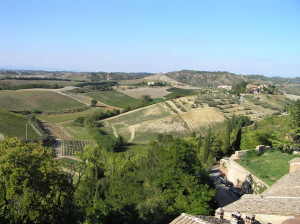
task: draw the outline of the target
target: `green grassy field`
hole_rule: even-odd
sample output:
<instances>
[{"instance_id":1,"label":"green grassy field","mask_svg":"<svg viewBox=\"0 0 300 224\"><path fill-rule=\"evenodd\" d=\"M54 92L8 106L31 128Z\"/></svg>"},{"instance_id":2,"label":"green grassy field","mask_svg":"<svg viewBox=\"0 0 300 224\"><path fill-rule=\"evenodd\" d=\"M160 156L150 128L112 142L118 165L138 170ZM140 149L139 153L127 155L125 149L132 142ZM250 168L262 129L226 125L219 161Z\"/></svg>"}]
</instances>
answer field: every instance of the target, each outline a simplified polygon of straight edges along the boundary
<instances>
[{"instance_id":1,"label":"green grassy field","mask_svg":"<svg viewBox=\"0 0 300 224\"><path fill-rule=\"evenodd\" d=\"M9 79L7 80L3 79L5 80L0 80L0 83L9 84L13 85L14 86L24 85L29 84L44 84L51 85L56 84L60 86L66 87L67 86L72 86L77 84L80 82L70 81L66 81L48 80L15 80Z\"/></svg>"},{"instance_id":2,"label":"green grassy field","mask_svg":"<svg viewBox=\"0 0 300 224\"><path fill-rule=\"evenodd\" d=\"M30 111L34 108L44 112L52 112L61 111L79 108L86 106L73 99L63 95L51 91L29 90L20 90L18 91L0 91L0 108L4 110L15 111L21 111L26 110Z\"/></svg>"},{"instance_id":3,"label":"green grassy field","mask_svg":"<svg viewBox=\"0 0 300 224\"><path fill-rule=\"evenodd\" d=\"M85 127L81 127L72 125L73 122L71 122L63 124L63 126L68 132L69 133L76 139L85 140L94 140L90 134L88 132Z\"/></svg>"},{"instance_id":4,"label":"green grassy field","mask_svg":"<svg viewBox=\"0 0 300 224\"><path fill-rule=\"evenodd\" d=\"M267 183L267 184L271 185L281 178L283 176L289 172L289 166L288 162L292 159L298 156L290 154L288 154L276 151L272 152L267 152L258 157L252 158L248 160L244 159L237 161L237 162L248 170L256 176Z\"/></svg>"},{"instance_id":5,"label":"green grassy field","mask_svg":"<svg viewBox=\"0 0 300 224\"><path fill-rule=\"evenodd\" d=\"M140 101L136 99L121 93L116 91L101 91L97 92L94 92L86 94L98 101L105 103L105 104L117 107L124 108L128 106L134 107L139 105L140 103Z\"/></svg>"},{"instance_id":6,"label":"green grassy field","mask_svg":"<svg viewBox=\"0 0 300 224\"><path fill-rule=\"evenodd\" d=\"M21 138L25 138L25 128L27 120L23 115L17 114L11 112L0 110L0 133L4 135L20 137ZM34 131L32 127L28 123L28 139L34 139L38 137L37 133Z\"/></svg>"},{"instance_id":7,"label":"green grassy field","mask_svg":"<svg viewBox=\"0 0 300 224\"><path fill-rule=\"evenodd\" d=\"M37 115L37 118L45 121L51 123L57 123L69 121L75 120L78 117L84 117L97 111L102 111L103 109L98 107L94 107L90 109L85 111L70 113L57 114L47 115Z\"/></svg>"},{"instance_id":8,"label":"green grassy field","mask_svg":"<svg viewBox=\"0 0 300 224\"><path fill-rule=\"evenodd\" d=\"M174 88L167 89L167 91L172 92L172 93L164 97L168 99L178 98L178 96L183 97L183 96L187 96L192 94L198 92L198 90L190 89L183 89L172 87Z\"/></svg>"}]
</instances>

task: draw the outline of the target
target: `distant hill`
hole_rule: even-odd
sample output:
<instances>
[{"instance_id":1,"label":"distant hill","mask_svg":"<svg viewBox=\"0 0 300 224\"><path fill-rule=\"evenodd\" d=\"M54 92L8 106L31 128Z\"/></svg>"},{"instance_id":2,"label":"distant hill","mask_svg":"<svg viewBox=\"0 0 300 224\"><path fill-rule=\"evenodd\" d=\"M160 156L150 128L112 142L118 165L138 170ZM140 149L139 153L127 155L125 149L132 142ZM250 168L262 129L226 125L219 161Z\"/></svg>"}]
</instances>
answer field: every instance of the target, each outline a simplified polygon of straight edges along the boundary
<instances>
[{"instance_id":1,"label":"distant hill","mask_svg":"<svg viewBox=\"0 0 300 224\"><path fill-rule=\"evenodd\" d=\"M241 75L237 75L232 73L226 72L217 72L201 71L185 70L181 70L183 71L178 71L166 73L165 75L182 83L184 83L190 85L204 87L216 87L219 85L225 84L230 85L235 85L244 80L247 80Z\"/></svg>"},{"instance_id":2,"label":"distant hill","mask_svg":"<svg viewBox=\"0 0 300 224\"><path fill-rule=\"evenodd\" d=\"M48 78L57 80L58 79L65 79L71 81L92 81L115 80L128 80L141 79L143 78L148 80L168 82L172 84L184 83L184 84L201 87L216 87L224 84L231 85L235 85L242 81L246 81L250 83L267 84L300 84L300 77L291 78L277 77L268 77L261 75L239 75L225 71L200 71L186 70L170 72L164 74L160 73L157 74L144 72L129 73L123 72L80 72L58 71L25 70L0 70L0 79L19 77L42 79Z\"/></svg>"},{"instance_id":3,"label":"distant hill","mask_svg":"<svg viewBox=\"0 0 300 224\"><path fill-rule=\"evenodd\" d=\"M216 87L219 85L227 84L228 85L235 85L242 81L246 81L250 83L267 84L300 84L300 77L291 78L277 77L268 77L261 75L236 75L236 74L224 71L215 71L217 72L203 71L183 70L179 71L169 72L164 75L177 81L185 84L202 87Z\"/></svg>"},{"instance_id":4,"label":"distant hill","mask_svg":"<svg viewBox=\"0 0 300 224\"><path fill-rule=\"evenodd\" d=\"M263 83L268 83L285 84L300 84L300 77L291 78L287 78L276 76L272 77L268 77L261 75L246 75L245 78L251 81L251 80L255 80L256 82Z\"/></svg>"},{"instance_id":5,"label":"distant hill","mask_svg":"<svg viewBox=\"0 0 300 224\"><path fill-rule=\"evenodd\" d=\"M174 79L167 76L162 73L157 73L159 74L144 77L143 79L150 81L157 81L166 82L172 84L172 85L181 84L181 83Z\"/></svg>"},{"instance_id":6,"label":"distant hill","mask_svg":"<svg viewBox=\"0 0 300 224\"><path fill-rule=\"evenodd\" d=\"M11 77L26 77L47 78L66 79L73 80L90 81L113 80L125 80L138 79L151 75L153 75L153 73L140 72L133 73L119 72L79 72L57 71L50 71L30 70L0 70L0 78Z\"/></svg>"}]
</instances>

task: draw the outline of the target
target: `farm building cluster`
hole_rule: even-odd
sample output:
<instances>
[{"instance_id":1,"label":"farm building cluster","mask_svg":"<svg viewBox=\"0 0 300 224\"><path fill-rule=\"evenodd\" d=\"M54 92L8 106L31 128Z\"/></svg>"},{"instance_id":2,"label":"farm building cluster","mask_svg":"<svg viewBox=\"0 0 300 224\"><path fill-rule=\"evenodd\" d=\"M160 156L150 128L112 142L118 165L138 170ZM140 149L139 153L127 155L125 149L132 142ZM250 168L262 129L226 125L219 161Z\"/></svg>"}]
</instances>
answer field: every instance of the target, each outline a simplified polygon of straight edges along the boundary
<instances>
[{"instance_id":1,"label":"farm building cluster","mask_svg":"<svg viewBox=\"0 0 300 224\"><path fill-rule=\"evenodd\" d=\"M232 90L232 86L230 85L220 85L216 88L222 88L228 90Z\"/></svg>"}]
</instances>

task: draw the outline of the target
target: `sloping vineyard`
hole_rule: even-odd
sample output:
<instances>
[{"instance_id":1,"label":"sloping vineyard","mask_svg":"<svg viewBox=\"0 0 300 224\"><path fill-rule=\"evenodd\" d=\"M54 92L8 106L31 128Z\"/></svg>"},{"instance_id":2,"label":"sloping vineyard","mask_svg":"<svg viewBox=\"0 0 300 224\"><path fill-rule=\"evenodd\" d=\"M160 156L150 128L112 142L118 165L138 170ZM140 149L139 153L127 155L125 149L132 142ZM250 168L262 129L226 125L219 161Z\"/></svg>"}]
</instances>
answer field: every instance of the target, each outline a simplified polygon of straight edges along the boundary
<instances>
[{"instance_id":1,"label":"sloping vineyard","mask_svg":"<svg viewBox=\"0 0 300 224\"><path fill-rule=\"evenodd\" d=\"M89 140L60 140L61 142L61 155L64 156L72 156L76 153L74 152L83 152L84 147L88 145L94 145L96 144L95 141Z\"/></svg>"},{"instance_id":2,"label":"sloping vineyard","mask_svg":"<svg viewBox=\"0 0 300 224\"><path fill-rule=\"evenodd\" d=\"M208 127L212 124L213 124L217 122L223 122L225 119L224 115L219 111L217 109L206 106L202 107L200 107L196 109L191 110L187 113L181 114L182 119L187 123L191 130L198 130L202 127Z\"/></svg>"}]
</instances>

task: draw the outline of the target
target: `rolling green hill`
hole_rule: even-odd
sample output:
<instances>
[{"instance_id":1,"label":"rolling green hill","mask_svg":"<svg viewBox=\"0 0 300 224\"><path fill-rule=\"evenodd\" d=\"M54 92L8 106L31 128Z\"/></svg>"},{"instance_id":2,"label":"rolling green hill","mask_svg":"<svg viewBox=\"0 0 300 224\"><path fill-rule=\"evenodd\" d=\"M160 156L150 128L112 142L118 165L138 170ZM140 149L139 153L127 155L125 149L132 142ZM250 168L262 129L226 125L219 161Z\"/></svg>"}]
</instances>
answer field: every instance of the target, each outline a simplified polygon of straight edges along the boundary
<instances>
[{"instance_id":1,"label":"rolling green hill","mask_svg":"<svg viewBox=\"0 0 300 224\"><path fill-rule=\"evenodd\" d=\"M109 105L121 108L126 108L124 107L128 106L134 107L140 104L140 101L132 97L126 95L122 93L115 91L99 91L97 92L93 92L86 94L89 96L95 99L96 100L106 104Z\"/></svg>"},{"instance_id":2,"label":"rolling green hill","mask_svg":"<svg viewBox=\"0 0 300 224\"><path fill-rule=\"evenodd\" d=\"M22 138L25 138L25 128L27 120L23 115L18 114L6 111L0 110L0 134L14 137L14 136ZM35 132L31 126L32 125L28 125L28 139L34 139L38 137L37 133Z\"/></svg>"},{"instance_id":3,"label":"rolling green hill","mask_svg":"<svg viewBox=\"0 0 300 224\"><path fill-rule=\"evenodd\" d=\"M0 91L0 108L5 110L14 111L21 111L25 110L30 111L34 108L44 112L52 112L68 110L84 107L85 105L71 98L61 94L52 91L32 90L23 90L13 91L10 90L6 91Z\"/></svg>"}]
</instances>

